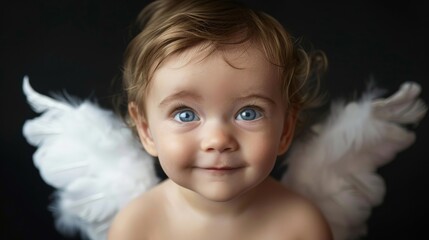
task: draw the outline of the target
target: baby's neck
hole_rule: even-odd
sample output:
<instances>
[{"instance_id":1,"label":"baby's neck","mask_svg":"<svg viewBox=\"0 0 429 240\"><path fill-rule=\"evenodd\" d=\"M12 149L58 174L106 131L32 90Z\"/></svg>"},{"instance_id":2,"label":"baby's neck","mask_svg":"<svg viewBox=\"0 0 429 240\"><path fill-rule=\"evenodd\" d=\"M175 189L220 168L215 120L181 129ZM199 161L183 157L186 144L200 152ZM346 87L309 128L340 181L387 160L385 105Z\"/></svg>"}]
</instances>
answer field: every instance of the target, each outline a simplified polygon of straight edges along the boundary
<instances>
[{"instance_id":1,"label":"baby's neck","mask_svg":"<svg viewBox=\"0 0 429 240\"><path fill-rule=\"evenodd\" d=\"M190 213L193 213L202 217L215 218L228 218L232 217L234 218L245 215L250 214L253 209L258 209L254 207L261 203L261 198L265 195L264 192L266 188L265 186L275 180L268 178L255 187L234 198L227 201L214 201L206 198L195 192L180 186L171 181L170 183L172 198L179 200L175 204L183 210L185 210Z\"/></svg>"}]
</instances>

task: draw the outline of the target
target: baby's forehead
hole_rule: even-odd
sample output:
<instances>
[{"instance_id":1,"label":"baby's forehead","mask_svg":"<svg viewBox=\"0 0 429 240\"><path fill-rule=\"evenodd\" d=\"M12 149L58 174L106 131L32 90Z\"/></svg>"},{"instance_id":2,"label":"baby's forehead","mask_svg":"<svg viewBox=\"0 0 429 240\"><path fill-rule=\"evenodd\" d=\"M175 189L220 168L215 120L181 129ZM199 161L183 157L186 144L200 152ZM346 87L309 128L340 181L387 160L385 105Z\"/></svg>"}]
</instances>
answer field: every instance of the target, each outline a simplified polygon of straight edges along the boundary
<instances>
[{"instance_id":1,"label":"baby's forehead","mask_svg":"<svg viewBox=\"0 0 429 240\"><path fill-rule=\"evenodd\" d=\"M256 61L266 63L265 65L271 67L268 61L263 53L257 45L249 43L235 44L220 46L208 43L202 43L172 55L166 58L160 67L167 65L174 68L180 68L190 64L198 64L209 58L221 58L224 62L226 64L234 68L243 69L250 65Z\"/></svg>"},{"instance_id":2,"label":"baby's forehead","mask_svg":"<svg viewBox=\"0 0 429 240\"><path fill-rule=\"evenodd\" d=\"M215 83L222 83L222 88L228 87L231 88L236 87L245 91L251 88L257 88L264 89L268 86L275 86L276 90L281 84L281 79L278 74L277 67L270 63L262 52L258 48L251 45L244 46L228 46L228 48L213 48L210 46L197 46L182 52L174 54L167 58L154 73L150 83L149 92L155 89L169 89L174 87L174 91L178 91L178 89L189 89L187 88L210 90L211 86L215 90L219 85Z\"/></svg>"}]
</instances>

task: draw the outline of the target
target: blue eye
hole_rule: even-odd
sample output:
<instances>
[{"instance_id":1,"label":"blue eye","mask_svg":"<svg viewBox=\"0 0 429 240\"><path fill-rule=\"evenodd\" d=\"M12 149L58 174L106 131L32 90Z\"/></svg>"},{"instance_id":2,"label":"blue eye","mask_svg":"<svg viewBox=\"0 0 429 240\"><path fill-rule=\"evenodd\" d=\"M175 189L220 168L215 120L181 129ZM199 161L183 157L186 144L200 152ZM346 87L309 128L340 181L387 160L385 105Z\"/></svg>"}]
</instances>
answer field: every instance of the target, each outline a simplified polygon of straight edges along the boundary
<instances>
[{"instance_id":1,"label":"blue eye","mask_svg":"<svg viewBox=\"0 0 429 240\"><path fill-rule=\"evenodd\" d=\"M176 113L174 117L174 119L180 122L188 122L195 121L199 120L199 118L192 110L186 109L188 110L183 110Z\"/></svg>"},{"instance_id":2,"label":"blue eye","mask_svg":"<svg viewBox=\"0 0 429 240\"><path fill-rule=\"evenodd\" d=\"M262 113L259 111L252 108L243 108L238 114L236 118L238 120L250 121L258 119L262 117Z\"/></svg>"}]
</instances>

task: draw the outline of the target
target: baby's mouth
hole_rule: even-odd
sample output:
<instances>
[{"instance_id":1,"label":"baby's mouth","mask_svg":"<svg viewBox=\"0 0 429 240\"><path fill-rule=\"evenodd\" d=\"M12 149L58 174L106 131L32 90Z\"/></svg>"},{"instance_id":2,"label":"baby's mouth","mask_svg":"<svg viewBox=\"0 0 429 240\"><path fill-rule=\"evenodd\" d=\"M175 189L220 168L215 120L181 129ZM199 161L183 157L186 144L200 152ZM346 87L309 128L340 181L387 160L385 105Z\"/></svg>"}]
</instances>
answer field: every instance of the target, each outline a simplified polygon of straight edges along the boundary
<instances>
[{"instance_id":1,"label":"baby's mouth","mask_svg":"<svg viewBox=\"0 0 429 240\"><path fill-rule=\"evenodd\" d=\"M223 166L221 167L207 167L199 168L202 170L208 173L217 174L231 174L236 172L243 168L243 167L224 166Z\"/></svg>"},{"instance_id":2,"label":"baby's mouth","mask_svg":"<svg viewBox=\"0 0 429 240\"><path fill-rule=\"evenodd\" d=\"M210 168L206 168L204 169L211 170L233 170L239 168L237 167L208 167Z\"/></svg>"}]
</instances>

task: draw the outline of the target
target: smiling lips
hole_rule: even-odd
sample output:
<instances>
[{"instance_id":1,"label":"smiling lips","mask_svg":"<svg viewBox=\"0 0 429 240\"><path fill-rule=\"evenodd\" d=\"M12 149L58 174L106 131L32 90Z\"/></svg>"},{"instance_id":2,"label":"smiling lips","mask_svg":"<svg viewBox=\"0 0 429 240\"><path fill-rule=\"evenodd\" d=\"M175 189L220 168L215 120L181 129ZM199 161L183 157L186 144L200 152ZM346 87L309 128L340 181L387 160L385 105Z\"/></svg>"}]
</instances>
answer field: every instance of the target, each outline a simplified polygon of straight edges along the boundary
<instances>
[{"instance_id":1,"label":"smiling lips","mask_svg":"<svg viewBox=\"0 0 429 240\"><path fill-rule=\"evenodd\" d=\"M208 167L210 168L205 168L203 169L212 170L233 170L239 168L237 167Z\"/></svg>"},{"instance_id":2,"label":"smiling lips","mask_svg":"<svg viewBox=\"0 0 429 240\"><path fill-rule=\"evenodd\" d=\"M232 173L242 168L243 167L230 167L227 166L223 167L209 167L199 168L201 169L208 172L213 173Z\"/></svg>"}]
</instances>

